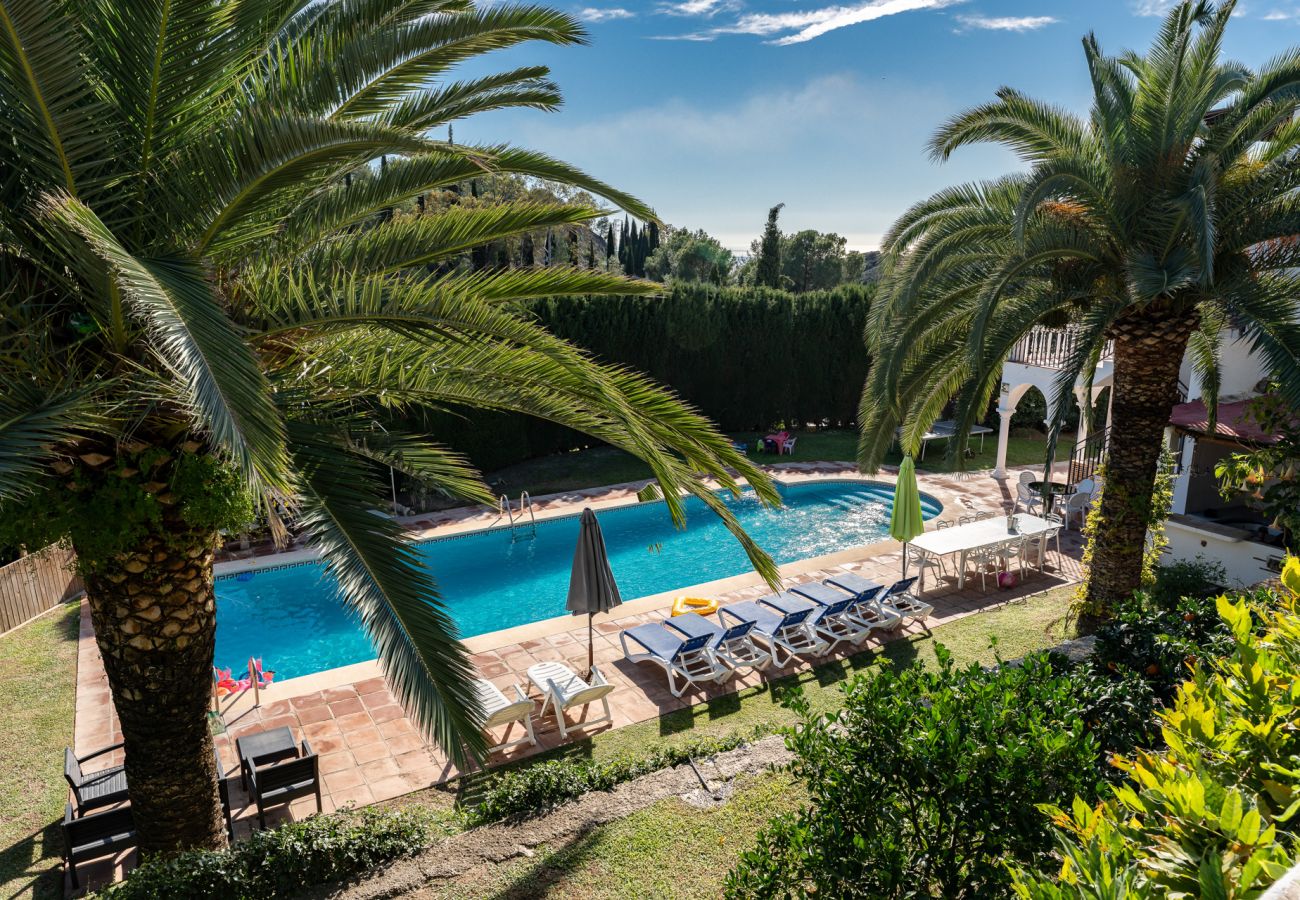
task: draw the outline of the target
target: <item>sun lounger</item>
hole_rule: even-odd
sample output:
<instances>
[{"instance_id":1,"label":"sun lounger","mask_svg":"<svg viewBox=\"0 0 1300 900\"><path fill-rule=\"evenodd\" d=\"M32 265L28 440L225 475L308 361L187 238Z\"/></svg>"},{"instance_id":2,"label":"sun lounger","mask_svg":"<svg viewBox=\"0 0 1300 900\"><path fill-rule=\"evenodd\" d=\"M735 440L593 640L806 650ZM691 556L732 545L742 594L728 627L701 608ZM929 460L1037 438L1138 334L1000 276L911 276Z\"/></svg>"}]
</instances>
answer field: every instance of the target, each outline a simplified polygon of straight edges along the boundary
<instances>
[{"instance_id":1,"label":"sun lounger","mask_svg":"<svg viewBox=\"0 0 1300 900\"><path fill-rule=\"evenodd\" d=\"M723 627L696 613L690 612L668 618L664 624L688 637L704 636L708 638L708 647L715 657L728 668L731 675L741 668L765 669L772 661L772 654L754 641L752 632L756 625L755 621L739 621L729 627Z\"/></svg>"},{"instance_id":2,"label":"sun lounger","mask_svg":"<svg viewBox=\"0 0 1300 900\"><path fill-rule=\"evenodd\" d=\"M852 594L859 600L853 608L853 614L864 621L882 621L877 627L891 629L900 626L909 615L886 599L888 591L880 585L856 573L844 572L826 579L826 584L839 588Z\"/></svg>"},{"instance_id":3,"label":"sun lounger","mask_svg":"<svg viewBox=\"0 0 1300 900\"><path fill-rule=\"evenodd\" d=\"M718 682L729 675L729 671L717 662L708 647L709 637L705 635L686 637L660 623L648 623L623 630L619 635L626 659L634 663L651 662L663 668L667 676L670 691L679 698L688 687L707 682Z\"/></svg>"},{"instance_id":4,"label":"sun lounger","mask_svg":"<svg viewBox=\"0 0 1300 900\"><path fill-rule=\"evenodd\" d=\"M870 633L879 630L889 631L899 627L902 622L902 614L892 607L886 608L879 603L879 599L885 590L884 586L878 585L865 579L861 579L863 589L849 592L854 598L846 614ZM825 584L829 587L835 584L829 579ZM842 587L836 586L837 590L847 590Z\"/></svg>"},{"instance_id":5,"label":"sun lounger","mask_svg":"<svg viewBox=\"0 0 1300 900\"><path fill-rule=\"evenodd\" d=\"M775 665L782 668L800 654L819 654L825 650L826 644L816 634L808 620L817 608L813 603L787 594L766 596L758 601L742 601L722 607L718 613L720 623L725 626L751 620L754 624L752 632L767 644ZM771 601L782 602L782 597L788 598L787 610L778 611L771 605Z\"/></svg>"},{"instance_id":6,"label":"sun lounger","mask_svg":"<svg viewBox=\"0 0 1300 900\"><path fill-rule=\"evenodd\" d=\"M493 683L484 679L477 679L476 686L483 716L480 727L484 732L505 725L508 731L516 723L522 723L525 734L521 737L496 744L488 748L488 753L497 752L526 743L535 746L537 742L532 725L532 716L536 705L517 684L513 685L516 699L512 700Z\"/></svg>"},{"instance_id":7,"label":"sun lounger","mask_svg":"<svg viewBox=\"0 0 1300 900\"><path fill-rule=\"evenodd\" d=\"M911 576L897 581L882 595L881 602L898 610L904 618L919 621L923 620L933 612L933 605L925 602L911 590L918 580L918 576Z\"/></svg>"},{"instance_id":8,"label":"sun lounger","mask_svg":"<svg viewBox=\"0 0 1300 900\"><path fill-rule=\"evenodd\" d=\"M545 715L547 708L554 704L557 725L563 739L567 739L571 728L582 728L613 721L608 698L615 686L607 682L597 667L592 667L591 681L585 681L564 664L556 662L542 662L529 667L527 674L530 681L542 694L544 699L541 715ZM564 714L570 709L586 706L597 701L603 703L604 717L583 721L574 726L568 725Z\"/></svg>"},{"instance_id":9,"label":"sun lounger","mask_svg":"<svg viewBox=\"0 0 1300 900\"><path fill-rule=\"evenodd\" d=\"M820 607L811 618L816 633L828 642L828 652L840 643L846 642L857 645L866 640L872 630L851 616L851 610L858 600L855 596L821 583L813 582L792 587L791 592L811 601Z\"/></svg>"}]
</instances>

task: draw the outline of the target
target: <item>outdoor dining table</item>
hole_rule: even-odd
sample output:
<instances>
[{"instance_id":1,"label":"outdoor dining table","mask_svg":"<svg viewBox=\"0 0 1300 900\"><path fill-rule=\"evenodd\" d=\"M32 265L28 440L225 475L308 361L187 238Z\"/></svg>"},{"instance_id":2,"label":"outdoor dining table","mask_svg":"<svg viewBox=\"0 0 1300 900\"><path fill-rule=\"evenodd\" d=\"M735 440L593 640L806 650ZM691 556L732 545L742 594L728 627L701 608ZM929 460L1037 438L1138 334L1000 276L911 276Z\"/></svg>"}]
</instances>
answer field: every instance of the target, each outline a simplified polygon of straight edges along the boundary
<instances>
[{"instance_id":1,"label":"outdoor dining table","mask_svg":"<svg viewBox=\"0 0 1300 900\"><path fill-rule=\"evenodd\" d=\"M1057 526L1045 519L1032 515L1022 513L1014 515L1015 530L1008 529L1008 518L1001 515L968 524L926 532L911 540L911 546L927 555L936 557L954 554L961 554L958 570L958 587L964 587L967 554L973 550L1022 538L1031 538L1050 531ZM1043 564L1044 542L1039 542L1037 563L1040 570ZM925 567L921 566L918 590L924 590ZM907 557L904 556L904 577L906 577Z\"/></svg>"},{"instance_id":2,"label":"outdoor dining table","mask_svg":"<svg viewBox=\"0 0 1300 900\"><path fill-rule=\"evenodd\" d=\"M1057 498L1075 493L1077 489L1076 485L1053 481L1033 481L1028 484L1029 489L1044 497L1045 512L1051 513Z\"/></svg>"}]
</instances>

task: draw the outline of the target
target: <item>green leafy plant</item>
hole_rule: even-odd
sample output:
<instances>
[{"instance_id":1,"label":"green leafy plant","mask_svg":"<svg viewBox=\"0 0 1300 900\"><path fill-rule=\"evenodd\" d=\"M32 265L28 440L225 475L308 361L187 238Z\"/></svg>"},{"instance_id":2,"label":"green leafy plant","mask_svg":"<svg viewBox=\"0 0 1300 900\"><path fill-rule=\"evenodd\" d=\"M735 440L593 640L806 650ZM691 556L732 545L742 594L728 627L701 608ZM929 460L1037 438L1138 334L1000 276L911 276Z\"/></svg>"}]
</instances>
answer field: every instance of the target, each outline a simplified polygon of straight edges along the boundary
<instances>
[{"instance_id":1,"label":"green leafy plant","mask_svg":"<svg viewBox=\"0 0 1300 900\"><path fill-rule=\"evenodd\" d=\"M1288 404L1277 393L1255 398L1248 406L1248 415L1255 420L1265 433L1277 435L1277 441L1240 453L1235 453L1221 460L1215 469L1225 499L1237 498L1243 491L1249 501L1270 517L1274 526L1282 531L1284 546L1300 553L1300 410Z\"/></svg>"},{"instance_id":2,"label":"green leafy plant","mask_svg":"<svg viewBox=\"0 0 1300 900\"><path fill-rule=\"evenodd\" d=\"M347 878L426 848L439 833L433 817L411 806L394 812L368 808L312 817L271 830L254 832L248 839L223 852L198 850L148 860L132 871L124 881L105 888L99 895L107 900L206 900L217 896L229 900L265 900L295 896L305 888Z\"/></svg>"},{"instance_id":3,"label":"green leafy plant","mask_svg":"<svg viewBox=\"0 0 1300 900\"><path fill-rule=\"evenodd\" d=\"M1074 791L1092 796L1099 784L1097 740L1087 729L1084 710L1072 679L1046 654L1031 656L1014 666L957 669L943 650L937 672L917 666L854 679L847 687L843 710L813 718L801 697L793 701L806 720L786 736L794 755L793 774L806 784L812 800L804 810L774 819L726 879L728 897L989 897L1006 891L1007 861L1040 862L1051 849L1051 834L1035 817L1035 805Z\"/></svg>"},{"instance_id":4,"label":"green leafy plant","mask_svg":"<svg viewBox=\"0 0 1300 900\"><path fill-rule=\"evenodd\" d=\"M1068 812L1052 804L1042 807L1052 820L1062 862L1053 877L1024 863L1015 868L1014 890L1023 900L1064 900L1069 897L1126 900L1151 897L1255 898L1289 868L1299 848L1296 825L1300 806L1300 735L1294 725L1300 716L1300 620L1293 597L1287 600L1271 595L1216 600L1217 614L1230 636L1225 657L1207 660L1178 691L1174 706L1159 717L1169 747L1161 753L1143 752L1115 762L1127 777L1111 798L1096 806L1077 796Z\"/></svg>"}]
</instances>

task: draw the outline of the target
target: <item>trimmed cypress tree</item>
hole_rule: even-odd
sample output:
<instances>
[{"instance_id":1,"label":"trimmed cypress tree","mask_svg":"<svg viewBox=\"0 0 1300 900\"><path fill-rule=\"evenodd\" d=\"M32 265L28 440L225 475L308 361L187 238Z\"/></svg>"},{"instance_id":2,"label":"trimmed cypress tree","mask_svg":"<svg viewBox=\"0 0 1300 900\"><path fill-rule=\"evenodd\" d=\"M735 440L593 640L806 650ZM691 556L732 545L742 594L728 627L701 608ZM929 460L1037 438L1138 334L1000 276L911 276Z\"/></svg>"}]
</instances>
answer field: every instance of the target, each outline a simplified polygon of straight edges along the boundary
<instances>
[{"instance_id":1,"label":"trimmed cypress tree","mask_svg":"<svg viewBox=\"0 0 1300 900\"><path fill-rule=\"evenodd\" d=\"M616 240L612 221L607 223L606 239L606 256L607 260L616 256Z\"/></svg>"},{"instance_id":2,"label":"trimmed cypress tree","mask_svg":"<svg viewBox=\"0 0 1300 900\"><path fill-rule=\"evenodd\" d=\"M767 221L760 243L759 252L755 267L755 283L760 286L776 288L781 286L781 262L780 255L781 232L778 226L778 216L784 204L780 203L770 209Z\"/></svg>"}]
</instances>

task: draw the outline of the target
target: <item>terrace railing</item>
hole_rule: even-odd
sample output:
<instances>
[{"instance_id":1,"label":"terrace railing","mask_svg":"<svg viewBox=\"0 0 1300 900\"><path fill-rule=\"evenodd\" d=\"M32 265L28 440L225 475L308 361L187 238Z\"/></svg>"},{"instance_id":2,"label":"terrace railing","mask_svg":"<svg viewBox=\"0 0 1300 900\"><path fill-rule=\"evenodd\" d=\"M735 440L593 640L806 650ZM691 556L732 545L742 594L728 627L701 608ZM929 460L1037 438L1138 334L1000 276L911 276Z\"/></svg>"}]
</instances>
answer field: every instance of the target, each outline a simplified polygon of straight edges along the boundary
<instances>
[{"instance_id":1,"label":"terrace railing","mask_svg":"<svg viewBox=\"0 0 1300 900\"><path fill-rule=\"evenodd\" d=\"M1010 362L1052 369L1062 369L1073 354L1081 338L1079 330L1072 328L1059 329L1040 327L1036 327L1014 345L1008 358ZM1103 348L1101 358L1108 359L1113 356L1113 343L1108 341Z\"/></svg>"},{"instance_id":2,"label":"terrace railing","mask_svg":"<svg viewBox=\"0 0 1300 900\"><path fill-rule=\"evenodd\" d=\"M1071 456L1067 481L1071 484L1075 484L1094 475L1102 463L1108 443L1109 429L1105 428L1090 434L1081 442L1077 444Z\"/></svg>"}]
</instances>

